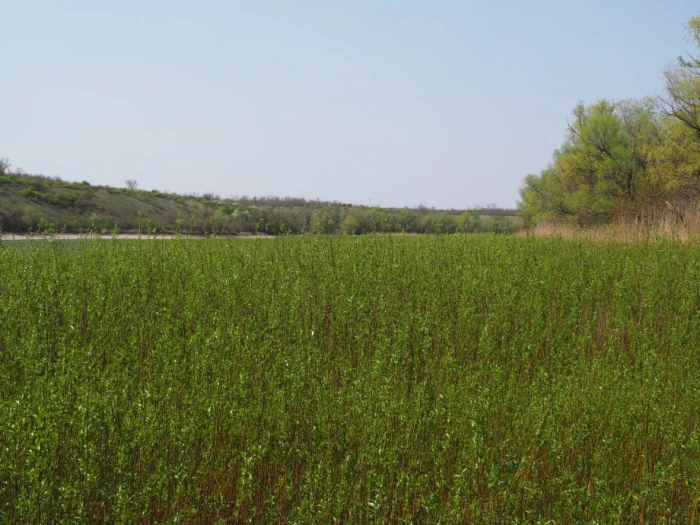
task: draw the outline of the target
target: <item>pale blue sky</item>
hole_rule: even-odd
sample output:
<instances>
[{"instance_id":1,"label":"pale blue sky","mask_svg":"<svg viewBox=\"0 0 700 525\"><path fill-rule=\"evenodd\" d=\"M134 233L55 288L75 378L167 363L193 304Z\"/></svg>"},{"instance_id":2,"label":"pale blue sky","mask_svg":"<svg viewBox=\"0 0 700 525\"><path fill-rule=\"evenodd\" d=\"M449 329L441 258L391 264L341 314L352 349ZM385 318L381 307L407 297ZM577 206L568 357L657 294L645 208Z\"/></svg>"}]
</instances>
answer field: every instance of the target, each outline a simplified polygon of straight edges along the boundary
<instances>
[{"instance_id":1,"label":"pale blue sky","mask_svg":"<svg viewBox=\"0 0 700 525\"><path fill-rule=\"evenodd\" d=\"M592 102L602 97L621 99L662 93L661 70L691 46L684 41L683 23L700 12L696 1L478 1L235 1L213 0L188 1L0 0L0 155L29 172L119 186L135 178L142 188L201 193L296 196L389 206L466 207L491 203L514 207L523 176L544 168L563 138L568 115L578 101Z\"/></svg>"}]
</instances>

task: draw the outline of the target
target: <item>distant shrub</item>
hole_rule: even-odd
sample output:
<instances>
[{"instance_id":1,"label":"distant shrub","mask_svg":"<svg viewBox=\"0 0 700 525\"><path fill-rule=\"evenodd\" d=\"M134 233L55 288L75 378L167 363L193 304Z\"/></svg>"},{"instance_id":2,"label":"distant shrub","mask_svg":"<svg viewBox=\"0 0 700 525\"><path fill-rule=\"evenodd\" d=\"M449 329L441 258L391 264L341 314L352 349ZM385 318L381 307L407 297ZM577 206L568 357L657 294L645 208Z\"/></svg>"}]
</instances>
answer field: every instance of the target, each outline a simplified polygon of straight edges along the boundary
<instances>
[{"instance_id":1,"label":"distant shrub","mask_svg":"<svg viewBox=\"0 0 700 525\"><path fill-rule=\"evenodd\" d=\"M503 234L510 233L510 229L503 219L497 219L487 218L484 222L483 227L483 231L487 233L499 234Z\"/></svg>"},{"instance_id":2,"label":"distant shrub","mask_svg":"<svg viewBox=\"0 0 700 525\"><path fill-rule=\"evenodd\" d=\"M35 202L42 202L46 200L46 195L28 187L21 190L20 193L21 196Z\"/></svg>"},{"instance_id":3,"label":"distant shrub","mask_svg":"<svg viewBox=\"0 0 700 525\"><path fill-rule=\"evenodd\" d=\"M460 232L467 233L475 233L479 231L481 223L478 212L470 211L466 211L460 215L457 219L458 226Z\"/></svg>"},{"instance_id":4,"label":"distant shrub","mask_svg":"<svg viewBox=\"0 0 700 525\"><path fill-rule=\"evenodd\" d=\"M0 175L0 186L9 186L15 184L16 182L15 178L10 175Z\"/></svg>"},{"instance_id":5,"label":"distant shrub","mask_svg":"<svg viewBox=\"0 0 700 525\"><path fill-rule=\"evenodd\" d=\"M400 212L397 220L400 230L404 232L414 232L417 230L417 226L416 215L410 211L404 210Z\"/></svg>"},{"instance_id":6,"label":"distant shrub","mask_svg":"<svg viewBox=\"0 0 700 525\"><path fill-rule=\"evenodd\" d=\"M0 226L1 230L6 232L23 231L27 225L25 224L23 212L21 208L14 206L7 206L0 210Z\"/></svg>"},{"instance_id":7,"label":"distant shrub","mask_svg":"<svg viewBox=\"0 0 700 525\"><path fill-rule=\"evenodd\" d=\"M311 224L311 229L313 233L320 234L327 234L331 233L335 230L336 222L331 206L326 206L319 209L314 212Z\"/></svg>"},{"instance_id":8,"label":"distant shrub","mask_svg":"<svg viewBox=\"0 0 700 525\"><path fill-rule=\"evenodd\" d=\"M350 235L356 235L361 233L361 226L359 221L357 217L353 215L347 215L341 224L341 230L343 234Z\"/></svg>"},{"instance_id":9,"label":"distant shrub","mask_svg":"<svg viewBox=\"0 0 700 525\"><path fill-rule=\"evenodd\" d=\"M66 209L73 208L78 208L82 209L86 206L84 200L79 196L72 193L46 193L38 191L29 187L20 191L20 195L34 202L55 206Z\"/></svg>"},{"instance_id":10,"label":"distant shrub","mask_svg":"<svg viewBox=\"0 0 700 525\"><path fill-rule=\"evenodd\" d=\"M454 216L446 214L441 215L437 216L433 224L434 233L451 234L458 232L458 224L457 220Z\"/></svg>"}]
</instances>

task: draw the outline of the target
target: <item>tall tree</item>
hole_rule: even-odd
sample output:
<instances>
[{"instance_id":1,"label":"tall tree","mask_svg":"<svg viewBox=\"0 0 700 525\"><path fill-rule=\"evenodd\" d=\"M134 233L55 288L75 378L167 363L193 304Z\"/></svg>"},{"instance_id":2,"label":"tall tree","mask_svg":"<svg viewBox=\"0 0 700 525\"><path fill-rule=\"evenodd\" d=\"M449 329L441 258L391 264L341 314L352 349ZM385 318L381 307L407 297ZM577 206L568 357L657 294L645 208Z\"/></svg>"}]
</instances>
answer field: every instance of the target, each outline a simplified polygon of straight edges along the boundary
<instances>
[{"instance_id":1,"label":"tall tree","mask_svg":"<svg viewBox=\"0 0 700 525\"><path fill-rule=\"evenodd\" d=\"M667 115L676 118L700 135L700 59L690 53L687 57L678 56L678 66L674 68L669 68L664 71L666 93L660 100L662 111ZM700 50L700 16L690 19L686 27L687 32L686 41L695 44Z\"/></svg>"},{"instance_id":2,"label":"tall tree","mask_svg":"<svg viewBox=\"0 0 700 525\"><path fill-rule=\"evenodd\" d=\"M606 221L622 212L654 211L669 206L675 209L681 209L700 198L700 16L690 19L686 27L687 40L698 47L698 53L679 57L677 66L664 71L666 94L657 100L649 99L614 102L603 100L588 106L580 104L574 109L564 144L555 152L552 164L539 175L528 175L523 182L519 207L526 218L536 221L540 219L565 219L584 226Z\"/></svg>"},{"instance_id":3,"label":"tall tree","mask_svg":"<svg viewBox=\"0 0 700 525\"><path fill-rule=\"evenodd\" d=\"M527 216L535 220L539 218L555 218L564 219L586 226L606 221L619 212L637 210L649 196L648 180L650 171L651 154L658 146L661 135L659 117L655 114L653 99L643 99L614 103L605 99L588 106L580 104L574 109L564 144L555 153L552 165L542 172L539 177L531 175L525 178L521 193L521 208Z\"/></svg>"},{"instance_id":4,"label":"tall tree","mask_svg":"<svg viewBox=\"0 0 700 525\"><path fill-rule=\"evenodd\" d=\"M662 119L658 144L650 152L649 192L656 198L656 208L664 205L668 200L682 206L700 197L700 134L680 120L670 116Z\"/></svg>"}]
</instances>

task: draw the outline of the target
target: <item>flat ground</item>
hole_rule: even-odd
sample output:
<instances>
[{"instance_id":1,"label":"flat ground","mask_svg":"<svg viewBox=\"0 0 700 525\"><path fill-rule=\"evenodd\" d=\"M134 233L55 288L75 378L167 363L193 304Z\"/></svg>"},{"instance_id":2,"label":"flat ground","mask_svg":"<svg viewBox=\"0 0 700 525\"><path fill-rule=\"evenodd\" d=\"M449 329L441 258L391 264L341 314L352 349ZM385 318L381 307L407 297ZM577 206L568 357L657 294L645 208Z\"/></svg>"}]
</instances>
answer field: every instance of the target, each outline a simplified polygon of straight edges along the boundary
<instances>
[{"instance_id":1,"label":"flat ground","mask_svg":"<svg viewBox=\"0 0 700 525\"><path fill-rule=\"evenodd\" d=\"M198 241L181 238L165 242L0 243L0 523L553 523L692 523L698 512L700 468L700 246L677 242L621 243L506 236L440 236L288 237L259 242L230 239Z\"/></svg>"}]
</instances>

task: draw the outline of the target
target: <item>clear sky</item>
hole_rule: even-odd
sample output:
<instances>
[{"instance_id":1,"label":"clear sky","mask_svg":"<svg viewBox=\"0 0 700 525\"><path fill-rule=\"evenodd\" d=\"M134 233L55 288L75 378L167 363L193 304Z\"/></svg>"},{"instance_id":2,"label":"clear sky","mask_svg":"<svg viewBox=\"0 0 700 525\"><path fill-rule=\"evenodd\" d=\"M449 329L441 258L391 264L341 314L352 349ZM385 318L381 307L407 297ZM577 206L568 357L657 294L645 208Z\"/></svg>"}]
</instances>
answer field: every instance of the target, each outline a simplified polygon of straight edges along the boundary
<instances>
[{"instance_id":1,"label":"clear sky","mask_svg":"<svg viewBox=\"0 0 700 525\"><path fill-rule=\"evenodd\" d=\"M544 1L358 0L349 1L121 0L0 0L0 155L25 171L123 187L125 179L137 179L141 188L200 193L295 196L388 206L467 207L492 203L514 207L522 178L545 167L564 136L567 118L577 101L592 102L603 97L622 99L662 93L661 71L691 46L684 41L683 23L700 12L697 0Z\"/></svg>"}]
</instances>

